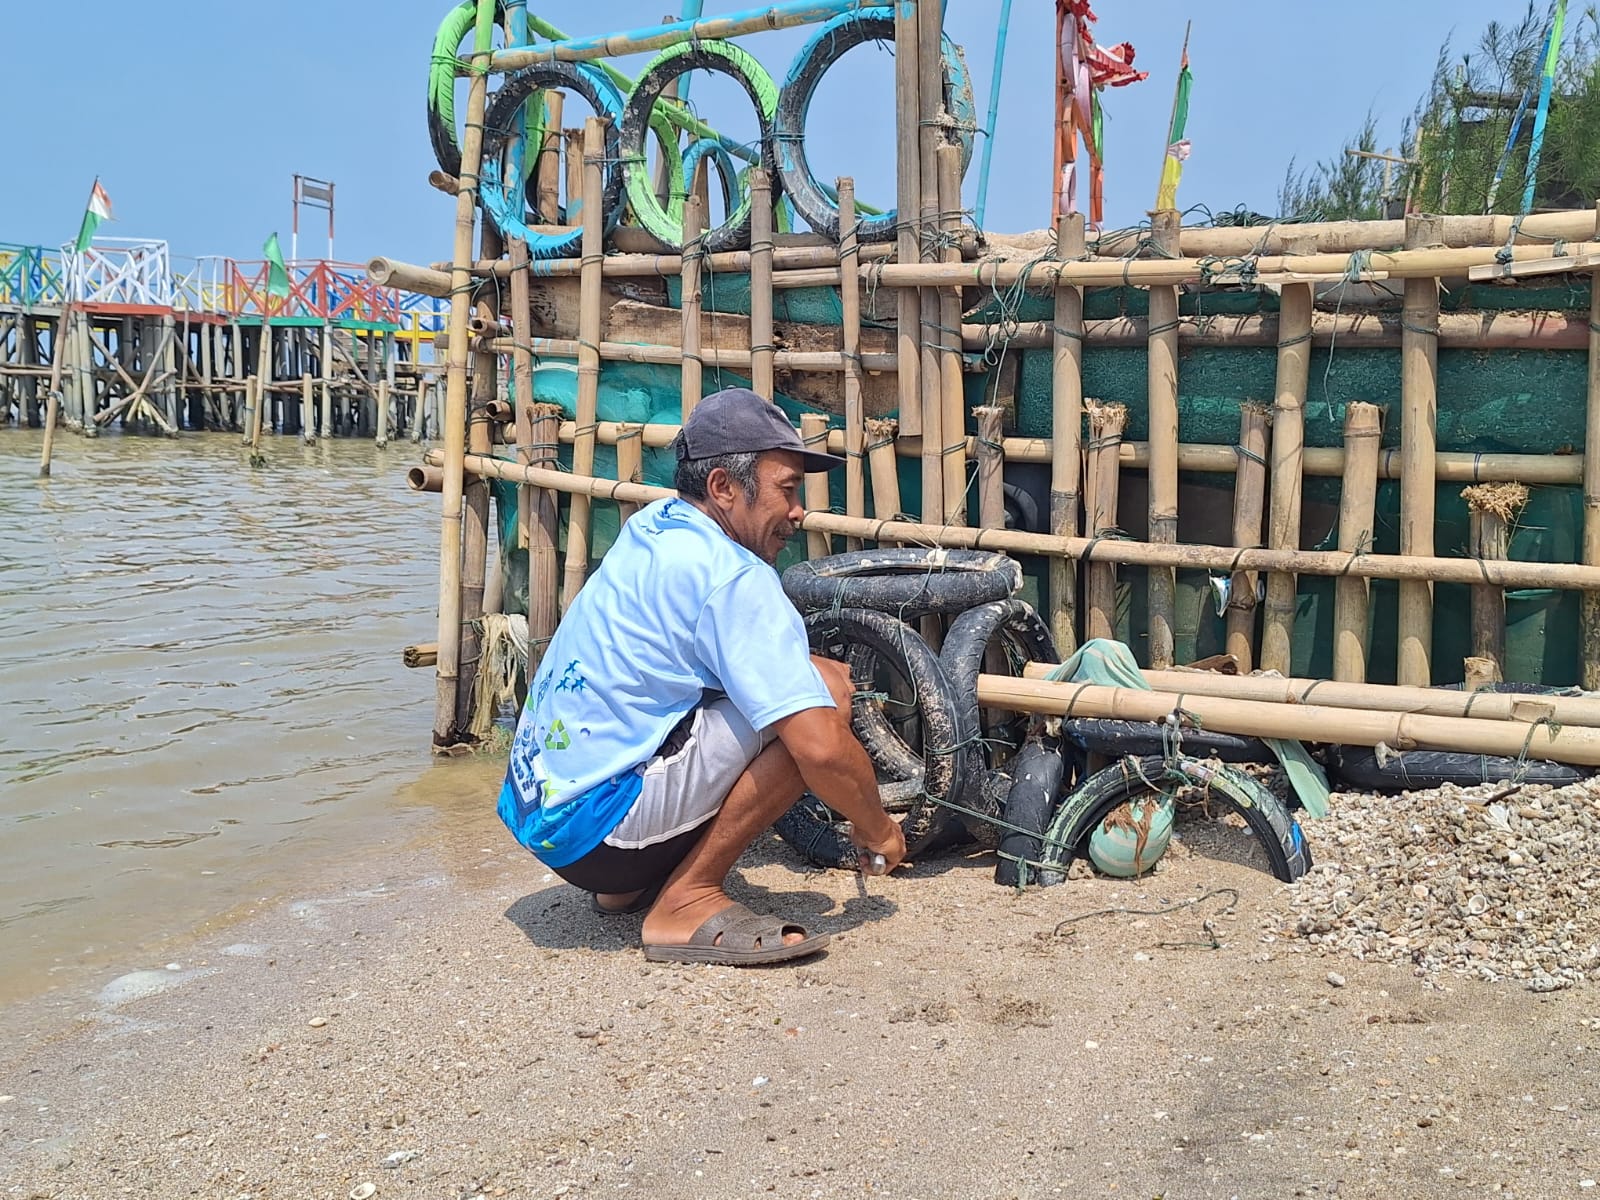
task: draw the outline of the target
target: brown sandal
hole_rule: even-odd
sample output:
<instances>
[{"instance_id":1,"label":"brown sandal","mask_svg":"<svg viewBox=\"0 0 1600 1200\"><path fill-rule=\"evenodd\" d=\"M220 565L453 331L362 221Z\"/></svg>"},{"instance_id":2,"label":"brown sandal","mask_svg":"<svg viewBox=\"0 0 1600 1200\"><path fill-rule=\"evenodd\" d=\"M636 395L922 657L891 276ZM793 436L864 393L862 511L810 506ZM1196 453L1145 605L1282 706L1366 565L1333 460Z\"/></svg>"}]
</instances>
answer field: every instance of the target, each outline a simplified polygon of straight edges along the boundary
<instances>
[{"instance_id":1,"label":"brown sandal","mask_svg":"<svg viewBox=\"0 0 1600 1200\"><path fill-rule=\"evenodd\" d=\"M643 944L646 960L655 962L704 963L738 966L781 962L812 955L825 947L830 939L828 934L808 934L804 927L769 916L758 915L743 905L734 903L707 919L694 933L687 944ZM791 931L805 935L802 941L787 945L784 940Z\"/></svg>"}]
</instances>

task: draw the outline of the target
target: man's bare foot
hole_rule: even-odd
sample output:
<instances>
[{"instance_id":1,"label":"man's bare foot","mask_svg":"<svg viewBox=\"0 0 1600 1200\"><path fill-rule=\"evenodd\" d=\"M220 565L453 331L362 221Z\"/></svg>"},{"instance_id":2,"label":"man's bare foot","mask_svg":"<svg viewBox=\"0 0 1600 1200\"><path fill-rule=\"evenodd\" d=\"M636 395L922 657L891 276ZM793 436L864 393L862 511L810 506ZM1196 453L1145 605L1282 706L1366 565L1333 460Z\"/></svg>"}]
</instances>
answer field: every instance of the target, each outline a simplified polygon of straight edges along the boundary
<instances>
[{"instance_id":1,"label":"man's bare foot","mask_svg":"<svg viewBox=\"0 0 1600 1200\"><path fill-rule=\"evenodd\" d=\"M664 889L645 919L641 935L643 943L655 945L687 945L692 937L707 920L734 904L721 888L695 889L677 885ZM803 934L791 932L785 935L784 944L791 945L806 939Z\"/></svg>"}]
</instances>

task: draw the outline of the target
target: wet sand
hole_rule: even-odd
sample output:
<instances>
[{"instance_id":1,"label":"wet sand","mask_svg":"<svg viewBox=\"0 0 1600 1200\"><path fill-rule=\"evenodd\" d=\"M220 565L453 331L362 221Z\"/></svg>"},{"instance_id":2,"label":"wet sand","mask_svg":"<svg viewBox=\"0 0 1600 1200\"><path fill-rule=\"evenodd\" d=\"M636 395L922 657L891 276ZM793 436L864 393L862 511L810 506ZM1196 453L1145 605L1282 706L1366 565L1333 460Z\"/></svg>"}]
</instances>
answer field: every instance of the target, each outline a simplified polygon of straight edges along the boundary
<instances>
[{"instance_id":1,"label":"wet sand","mask_svg":"<svg viewBox=\"0 0 1600 1200\"><path fill-rule=\"evenodd\" d=\"M1214 838L1195 838L1137 885L1089 878L1019 895L992 884L992 858L940 858L860 890L854 875L805 869L779 842L764 839L741 862L734 897L833 932L829 953L802 964L757 970L646 965L636 947L640 918L602 918L512 843L491 814L499 763L476 761L436 767L437 816L419 835L343 856L322 876L198 939L169 961L127 961L90 987L11 1006L0 1086L0 1195L55 1198L126 1195L281 1198L629 1195L983 1197L1594 1196L1600 1036L1588 987L1548 995L1463 979L1430 989L1403 967L1330 958L1272 935L1282 887ZM1164 916L1087 916L1054 933L1062 918L1109 908L1169 909ZM1177 908L1219 886L1238 889L1237 907L1219 912L1227 897Z\"/></svg>"}]
</instances>

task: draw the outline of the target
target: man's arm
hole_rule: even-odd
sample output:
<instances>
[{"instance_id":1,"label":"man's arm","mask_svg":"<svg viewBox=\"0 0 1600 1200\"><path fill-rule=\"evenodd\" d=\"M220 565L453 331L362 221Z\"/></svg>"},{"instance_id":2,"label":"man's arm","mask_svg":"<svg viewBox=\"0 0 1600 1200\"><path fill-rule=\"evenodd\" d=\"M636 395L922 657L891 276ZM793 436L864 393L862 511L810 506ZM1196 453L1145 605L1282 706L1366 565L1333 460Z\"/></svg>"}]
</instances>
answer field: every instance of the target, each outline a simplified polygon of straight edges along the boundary
<instances>
[{"instance_id":1,"label":"man's arm","mask_svg":"<svg viewBox=\"0 0 1600 1200\"><path fill-rule=\"evenodd\" d=\"M905 842L899 826L882 808L874 770L867 753L850 730L849 707L840 710L821 707L802 710L774 723L777 736L794 760L807 789L853 824L853 840L864 850L883 855L887 870L892 870L905 858Z\"/></svg>"}]
</instances>

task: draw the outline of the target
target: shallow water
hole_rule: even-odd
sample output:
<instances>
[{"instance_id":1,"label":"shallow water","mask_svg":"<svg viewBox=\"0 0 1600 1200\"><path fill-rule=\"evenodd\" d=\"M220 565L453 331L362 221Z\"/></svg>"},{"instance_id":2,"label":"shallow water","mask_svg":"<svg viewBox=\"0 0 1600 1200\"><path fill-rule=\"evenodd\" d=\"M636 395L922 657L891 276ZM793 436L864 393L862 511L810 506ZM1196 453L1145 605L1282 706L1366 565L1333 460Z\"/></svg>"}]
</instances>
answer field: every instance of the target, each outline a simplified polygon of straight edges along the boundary
<instances>
[{"instance_id":1,"label":"shallow water","mask_svg":"<svg viewBox=\"0 0 1600 1200\"><path fill-rule=\"evenodd\" d=\"M52 478L37 479L40 434L7 428L0 431L0 958L0 1000L34 992L88 969L157 966L138 958L166 939L269 894L318 857L405 834L435 798L429 751L433 673L403 668L401 647L435 637L438 504L405 492L402 479L415 447L340 440L307 447L283 437L266 446L267 467L251 471L237 436L58 438Z\"/></svg>"}]
</instances>

